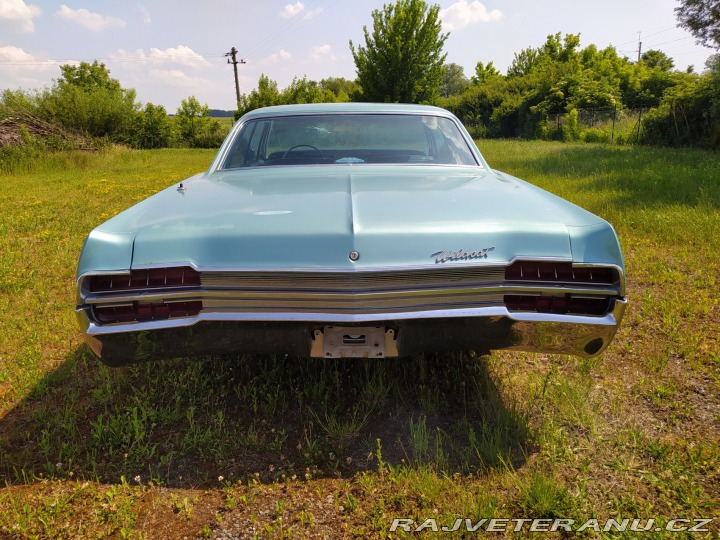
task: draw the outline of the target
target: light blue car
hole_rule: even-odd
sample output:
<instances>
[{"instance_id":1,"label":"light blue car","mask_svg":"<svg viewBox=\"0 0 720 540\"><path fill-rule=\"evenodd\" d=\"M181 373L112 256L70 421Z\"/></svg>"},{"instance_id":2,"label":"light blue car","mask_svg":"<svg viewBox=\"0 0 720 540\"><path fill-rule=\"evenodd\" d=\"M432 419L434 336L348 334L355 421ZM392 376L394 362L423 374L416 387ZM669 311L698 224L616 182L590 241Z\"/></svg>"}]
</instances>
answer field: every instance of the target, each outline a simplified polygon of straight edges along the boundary
<instances>
[{"instance_id":1,"label":"light blue car","mask_svg":"<svg viewBox=\"0 0 720 540\"><path fill-rule=\"evenodd\" d=\"M624 264L616 233L605 220L515 177L490 169L460 122L449 112L435 107L391 104L317 104L262 108L247 114L237 122L208 170L156 194L102 224L90 233L80 256L77 275L77 316L89 346L109 366L170 357L231 353L266 353L331 358L384 358L440 351L505 349L593 356L604 350L613 339L626 307Z\"/></svg>"}]
</instances>

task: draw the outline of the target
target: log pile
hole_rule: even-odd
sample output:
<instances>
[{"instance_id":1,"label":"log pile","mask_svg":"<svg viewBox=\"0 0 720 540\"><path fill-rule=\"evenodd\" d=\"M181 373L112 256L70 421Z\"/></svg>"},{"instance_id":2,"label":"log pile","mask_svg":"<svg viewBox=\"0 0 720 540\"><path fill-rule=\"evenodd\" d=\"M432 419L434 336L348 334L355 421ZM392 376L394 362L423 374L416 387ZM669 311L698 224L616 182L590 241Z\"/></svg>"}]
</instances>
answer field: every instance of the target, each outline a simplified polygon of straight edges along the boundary
<instances>
[{"instance_id":1,"label":"log pile","mask_svg":"<svg viewBox=\"0 0 720 540\"><path fill-rule=\"evenodd\" d=\"M74 148L88 148L93 146L87 138L44 120L34 115L22 107L10 108L0 103L0 148L11 145L18 145L23 143L22 131L23 127L30 136L45 140L52 138L62 140Z\"/></svg>"}]
</instances>

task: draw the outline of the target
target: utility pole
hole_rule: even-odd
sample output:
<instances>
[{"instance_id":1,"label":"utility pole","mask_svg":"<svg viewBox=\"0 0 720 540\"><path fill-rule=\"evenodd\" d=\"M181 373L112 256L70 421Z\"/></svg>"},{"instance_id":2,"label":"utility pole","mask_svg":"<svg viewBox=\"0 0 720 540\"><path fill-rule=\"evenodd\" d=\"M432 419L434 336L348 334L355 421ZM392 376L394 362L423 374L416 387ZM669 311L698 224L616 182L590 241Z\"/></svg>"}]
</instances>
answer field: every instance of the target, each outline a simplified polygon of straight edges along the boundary
<instances>
[{"instance_id":1,"label":"utility pole","mask_svg":"<svg viewBox=\"0 0 720 540\"><path fill-rule=\"evenodd\" d=\"M637 134L637 142L639 142L640 138L641 131L642 125L643 104L642 99L642 93L640 99L640 104L638 120L637 127L638 127ZM642 50L641 32L639 30L638 35L638 57L637 62L640 63Z\"/></svg>"},{"instance_id":2,"label":"utility pole","mask_svg":"<svg viewBox=\"0 0 720 540\"><path fill-rule=\"evenodd\" d=\"M236 58L237 52L238 52L235 47L232 47L231 51L223 55L226 57L231 57L232 60L228 59L227 62L229 64L233 64L234 70L235 83L236 95L236 103L239 108L240 97L238 76L237 63L246 64L246 62L242 59L238 61Z\"/></svg>"}]
</instances>

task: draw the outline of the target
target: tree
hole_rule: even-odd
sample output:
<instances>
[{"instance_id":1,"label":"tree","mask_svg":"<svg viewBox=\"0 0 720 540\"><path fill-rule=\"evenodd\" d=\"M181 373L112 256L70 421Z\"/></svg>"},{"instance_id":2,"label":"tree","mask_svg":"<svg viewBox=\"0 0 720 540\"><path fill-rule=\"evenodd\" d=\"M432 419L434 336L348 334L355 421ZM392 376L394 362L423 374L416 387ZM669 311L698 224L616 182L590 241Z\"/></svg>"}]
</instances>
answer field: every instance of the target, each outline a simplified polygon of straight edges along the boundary
<instances>
[{"instance_id":1,"label":"tree","mask_svg":"<svg viewBox=\"0 0 720 540\"><path fill-rule=\"evenodd\" d=\"M396 4L384 5L383 10L372 11L373 25L372 35L364 26L365 45L356 48L351 40L350 47L355 62L358 81L363 93L362 99L366 101L416 103L433 103L439 94L443 74L443 64L447 55L442 53L443 46L449 34L441 32L441 23L439 19L439 5L428 6L424 0L397 0Z\"/></svg>"},{"instance_id":2,"label":"tree","mask_svg":"<svg viewBox=\"0 0 720 540\"><path fill-rule=\"evenodd\" d=\"M539 64L539 56L537 50L531 47L519 51L519 53L514 53L514 58L508 69L507 74L508 77L520 77L528 74Z\"/></svg>"},{"instance_id":3,"label":"tree","mask_svg":"<svg viewBox=\"0 0 720 540\"><path fill-rule=\"evenodd\" d=\"M481 84L493 78L502 76L498 70L495 67L492 61L487 63L487 65L480 61L476 63L475 74L472 78L472 83L478 85L476 84Z\"/></svg>"},{"instance_id":4,"label":"tree","mask_svg":"<svg viewBox=\"0 0 720 540\"><path fill-rule=\"evenodd\" d=\"M680 26L684 28L694 35L698 43L711 48L720 49L720 0L679 0L682 5L674 9Z\"/></svg>"},{"instance_id":5,"label":"tree","mask_svg":"<svg viewBox=\"0 0 720 540\"><path fill-rule=\"evenodd\" d=\"M246 113L258 108L277 105L287 104L333 102L338 101L336 93L330 88L324 86L323 81L319 83L309 79L305 76L299 80L296 76L289 86L280 92L277 82L262 74L259 79L257 89L252 90L249 95L241 95L238 111L236 113L236 119ZM342 80L351 85L355 84L343 79L325 79L330 86L339 87L343 85ZM344 94L344 101L348 101L348 95Z\"/></svg>"},{"instance_id":6,"label":"tree","mask_svg":"<svg viewBox=\"0 0 720 540\"><path fill-rule=\"evenodd\" d=\"M465 76L463 67L455 63L450 63L444 65L440 94L443 97L448 97L451 95L455 95L462 94L463 90L470 85L469 79Z\"/></svg>"},{"instance_id":7,"label":"tree","mask_svg":"<svg viewBox=\"0 0 720 540\"><path fill-rule=\"evenodd\" d=\"M566 62L578 56L576 50L580 43L580 34L566 34L562 41L560 31L554 35L548 35L546 42L539 51L541 56L545 56L554 61Z\"/></svg>"},{"instance_id":8,"label":"tree","mask_svg":"<svg viewBox=\"0 0 720 540\"><path fill-rule=\"evenodd\" d=\"M276 81L270 79L265 74L261 74L258 83L257 89L252 90L249 95L242 94L238 106L238 110L236 114L236 120L244 114L258 108L282 104L282 99Z\"/></svg>"},{"instance_id":9,"label":"tree","mask_svg":"<svg viewBox=\"0 0 720 540\"><path fill-rule=\"evenodd\" d=\"M41 116L64 127L79 131L94 137L106 137L114 142L127 143L131 135L133 123L139 107L136 101L136 93L134 89L123 89L119 81L110 77L110 72L105 65L96 60L91 64L83 61L78 65L60 65L61 76L56 82L42 106Z\"/></svg>"},{"instance_id":10,"label":"tree","mask_svg":"<svg viewBox=\"0 0 720 540\"><path fill-rule=\"evenodd\" d=\"M527 75L540 66L544 64L555 63L564 63L573 61L580 55L576 50L580 43L580 34L566 34L561 41L561 33L547 35L546 42L540 48L534 48L530 47L523 50L519 53L515 53L513 61L508 69L507 73L509 77L518 77Z\"/></svg>"},{"instance_id":11,"label":"tree","mask_svg":"<svg viewBox=\"0 0 720 540\"><path fill-rule=\"evenodd\" d=\"M720 53L711 55L706 61L705 66L707 72L715 82L720 88Z\"/></svg>"},{"instance_id":12,"label":"tree","mask_svg":"<svg viewBox=\"0 0 720 540\"><path fill-rule=\"evenodd\" d=\"M112 92L121 91L121 86L119 81L110 77L110 72L106 67L104 63L100 63L96 60L91 64L82 61L79 65L61 65L60 68L62 76L58 81L58 87L63 88L69 86L90 90L102 88Z\"/></svg>"},{"instance_id":13,"label":"tree","mask_svg":"<svg viewBox=\"0 0 720 540\"><path fill-rule=\"evenodd\" d=\"M351 100L352 96L359 92L359 87L357 83L341 77L328 77L330 78L321 79L319 84L323 90L328 90L334 94L336 102L346 102Z\"/></svg>"},{"instance_id":14,"label":"tree","mask_svg":"<svg viewBox=\"0 0 720 540\"><path fill-rule=\"evenodd\" d=\"M155 148L164 148L168 146L170 141L172 129L171 121L167 114L166 109L161 105L154 105L151 103L147 103L144 109L136 115L135 127L131 143L134 147L150 149Z\"/></svg>"},{"instance_id":15,"label":"tree","mask_svg":"<svg viewBox=\"0 0 720 540\"><path fill-rule=\"evenodd\" d=\"M641 59L649 68L658 68L663 71L670 71L673 69L674 65L672 58L668 57L664 52L657 50L648 50L642 54Z\"/></svg>"},{"instance_id":16,"label":"tree","mask_svg":"<svg viewBox=\"0 0 720 540\"><path fill-rule=\"evenodd\" d=\"M702 76L677 72L674 76L674 84L665 91L658 107L650 110L643 120L642 141L651 144L667 146L699 146L720 149L720 85L713 78L712 72L706 72Z\"/></svg>"},{"instance_id":17,"label":"tree","mask_svg":"<svg viewBox=\"0 0 720 540\"><path fill-rule=\"evenodd\" d=\"M220 126L218 122L210 117L210 111L208 105L201 105L195 96L191 96L181 102L181 106L177 109L176 116L176 125L179 139L192 147L210 148L219 146L222 141L222 136Z\"/></svg>"},{"instance_id":18,"label":"tree","mask_svg":"<svg viewBox=\"0 0 720 540\"><path fill-rule=\"evenodd\" d=\"M440 100L439 105L453 112L471 132L475 137L494 135L490 130L491 124L491 117L495 109L499 107L508 96L507 79L499 75L489 78L480 84L474 84L460 95L456 95Z\"/></svg>"},{"instance_id":19,"label":"tree","mask_svg":"<svg viewBox=\"0 0 720 540\"><path fill-rule=\"evenodd\" d=\"M301 79L295 77L291 83L282 93L282 102L288 104L313 103L331 102L335 102L335 94L329 90L324 90L316 81L310 80L305 76Z\"/></svg>"}]
</instances>

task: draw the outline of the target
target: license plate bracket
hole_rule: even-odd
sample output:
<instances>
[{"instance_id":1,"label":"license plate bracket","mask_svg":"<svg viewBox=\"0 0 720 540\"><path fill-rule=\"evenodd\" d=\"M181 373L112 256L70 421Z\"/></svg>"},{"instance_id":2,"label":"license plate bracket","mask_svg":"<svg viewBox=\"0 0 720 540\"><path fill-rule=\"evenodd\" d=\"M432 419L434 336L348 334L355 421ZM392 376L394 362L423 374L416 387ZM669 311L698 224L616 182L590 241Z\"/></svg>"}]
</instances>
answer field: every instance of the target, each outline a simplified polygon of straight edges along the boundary
<instances>
[{"instance_id":1,"label":"license plate bracket","mask_svg":"<svg viewBox=\"0 0 720 540\"><path fill-rule=\"evenodd\" d=\"M329 325L320 330L316 330L313 334L313 339L311 356L329 358L385 358L387 352L393 352L394 338L394 330L387 330L381 326L351 327L335 326ZM387 349L388 338L391 344L391 351Z\"/></svg>"}]
</instances>

